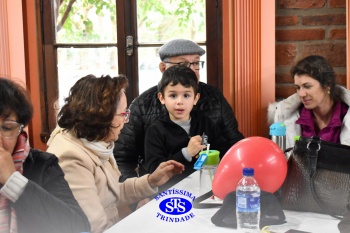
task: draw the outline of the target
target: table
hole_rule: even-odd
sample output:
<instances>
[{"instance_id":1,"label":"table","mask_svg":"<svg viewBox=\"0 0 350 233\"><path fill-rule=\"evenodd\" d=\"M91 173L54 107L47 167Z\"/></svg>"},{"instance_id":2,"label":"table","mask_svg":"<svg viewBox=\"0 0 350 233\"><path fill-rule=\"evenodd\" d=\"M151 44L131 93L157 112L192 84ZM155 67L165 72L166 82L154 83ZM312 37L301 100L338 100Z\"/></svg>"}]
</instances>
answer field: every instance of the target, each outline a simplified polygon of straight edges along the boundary
<instances>
[{"instance_id":1,"label":"table","mask_svg":"<svg viewBox=\"0 0 350 233\"><path fill-rule=\"evenodd\" d=\"M218 233L233 232L237 232L237 229L218 227L211 222L211 218L219 208L199 209L192 208L191 213L193 215L189 220L182 222L169 222L163 221L157 218L157 213L162 213L159 208L159 200L154 199L110 228L104 233L119 233L123 232L138 233L159 233L163 232L170 233L200 233L213 232ZM290 229L294 229L302 231L318 233L323 232L331 233L339 231L337 227L339 220L328 215L306 212L299 212L284 210L287 222L285 224L272 226L268 228L271 232L283 233ZM180 182L173 187L175 189L187 191L198 197L202 194L199 191L199 172L197 171Z\"/></svg>"}]
</instances>

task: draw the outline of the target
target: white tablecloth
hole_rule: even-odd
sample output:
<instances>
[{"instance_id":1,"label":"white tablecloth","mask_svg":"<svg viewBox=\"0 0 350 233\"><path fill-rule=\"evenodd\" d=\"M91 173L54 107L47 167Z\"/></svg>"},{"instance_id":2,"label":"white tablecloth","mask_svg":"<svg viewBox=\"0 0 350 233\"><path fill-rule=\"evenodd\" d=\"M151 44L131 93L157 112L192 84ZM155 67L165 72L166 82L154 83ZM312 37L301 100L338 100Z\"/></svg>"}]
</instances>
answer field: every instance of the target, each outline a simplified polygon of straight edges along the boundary
<instances>
[{"instance_id":1,"label":"white tablecloth","mask_svg":"<svg viewBox=\"0 0 350 233\"><path fill-rule=\"evenodd\" d=\"M218 233L233 232L237 232L236 229L217 227L211 222L211 218L219 208L201 209L192 209L194 217L187 221L183 222L169 222L163 221L156 217L159 211L159 202L153 200L147 204L119 222L104 233L159 233L163 232L168 233L200 233L213 232ZM339 232L337 226L339 220L327 215L305 212L297 212L284 210L287 222L281 225L269 226L269 230L274 232L283 233L290 229L294 229L307 232L320 233L334 233ZM192 193L198 197L200 195L199 190L199 172L195 172L173 187L175 188L188 191Z\"/></svg>"}]
</instances>

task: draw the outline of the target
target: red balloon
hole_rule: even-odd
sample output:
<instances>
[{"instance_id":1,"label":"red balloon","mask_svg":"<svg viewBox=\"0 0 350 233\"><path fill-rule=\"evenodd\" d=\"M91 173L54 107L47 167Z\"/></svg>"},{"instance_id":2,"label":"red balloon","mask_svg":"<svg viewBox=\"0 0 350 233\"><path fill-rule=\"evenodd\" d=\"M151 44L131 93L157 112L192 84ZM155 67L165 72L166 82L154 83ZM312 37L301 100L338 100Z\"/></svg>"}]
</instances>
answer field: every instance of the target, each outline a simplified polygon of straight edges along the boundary
<instances>
[{"instance_id":1,"label":"red balloon","mask_svg":"<svg viewBox=\"0 0 350 233\"><path fill-rule=\"evenodd\" d=\"M261 190L273 193L279 189L285 180L287 173L287 161L283 152L279 146L271 140L263 137L250 137L243 139L232 146L224 156L219 164L212 183L212 191L219 198L224 199L226 195L232 191L235 191L238 183L242 176L242 172L243 168L248 167L254 168L254 176L258 183Z\"/></svg>"}]
</instances>

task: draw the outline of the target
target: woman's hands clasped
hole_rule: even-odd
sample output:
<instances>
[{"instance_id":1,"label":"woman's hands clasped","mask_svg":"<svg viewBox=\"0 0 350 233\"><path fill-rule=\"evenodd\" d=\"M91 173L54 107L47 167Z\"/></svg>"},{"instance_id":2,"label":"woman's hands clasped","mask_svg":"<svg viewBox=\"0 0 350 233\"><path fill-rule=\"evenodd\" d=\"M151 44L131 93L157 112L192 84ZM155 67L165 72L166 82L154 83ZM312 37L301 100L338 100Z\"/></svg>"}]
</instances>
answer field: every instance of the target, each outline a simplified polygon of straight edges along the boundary
<instances>
[{"instance_id":1,"label":"woman's hands clasped","mask_svg":"<svg viewBox=\"0 0 350 233\"><path fill-rule=\"evenodd\" d=\"M148 176L148 179L149 185L153 188L157 187L164 184L165 183L171 178L175 175L180 174L184 171L184 165L180 163L173 160L168 160L170 161L162 162L153 173Z\"/></svg>"}]
</instances>

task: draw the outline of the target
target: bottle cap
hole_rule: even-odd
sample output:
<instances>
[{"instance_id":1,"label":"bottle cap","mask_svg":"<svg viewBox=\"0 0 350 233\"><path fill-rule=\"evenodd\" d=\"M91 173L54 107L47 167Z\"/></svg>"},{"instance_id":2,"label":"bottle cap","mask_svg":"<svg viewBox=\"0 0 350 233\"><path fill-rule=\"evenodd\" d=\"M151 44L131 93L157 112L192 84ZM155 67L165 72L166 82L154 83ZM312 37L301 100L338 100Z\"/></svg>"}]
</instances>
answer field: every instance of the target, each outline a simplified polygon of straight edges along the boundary
<instances>
[{"instance_id":1,"label":"bottle cap","mask_svg":"<svg viewBox=\"0 0 350 233\"><path fill-rule=\"evenodd\" d=\"M270 135L273 136L285 136L286 134L286 127L284 123L282 122L277 122L273 124L270 127Z\"/></svg>"},{"instance_id":2,"label":"bottle cap","mask_svg":"<svg viewBox=\"0 0 350 233\"><path fill-rule=\"evenodd\" d=\"M219 164L220 159L219 154L220 156L220 151L216 150L209 150L209 154L207 160L206 160L204 165L215 165ZM204 154L208 153L206 152L208 151L204 150L200 152L199 155Z\"/></svg>"},{"instance_id":3,"label":"bottle cap","mask_svg":"<svg viewBox=\"0 0 350 233\"><path fill-rule=\"evenodd\" d=\"M294 141L298 141L300 138L299 134L298 136L294 136Z\"/></svg>"},{"instance_id":4,"label":"bottle cap","mask_svg":"<svg viewBox=\"0 0 350 233\"><path fill-rule=\"evenodd\" d=\"M243 176L254 176L254 168L243 168Z\"/></svg>"}]
</instances>

